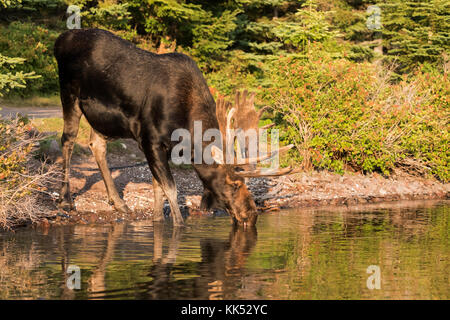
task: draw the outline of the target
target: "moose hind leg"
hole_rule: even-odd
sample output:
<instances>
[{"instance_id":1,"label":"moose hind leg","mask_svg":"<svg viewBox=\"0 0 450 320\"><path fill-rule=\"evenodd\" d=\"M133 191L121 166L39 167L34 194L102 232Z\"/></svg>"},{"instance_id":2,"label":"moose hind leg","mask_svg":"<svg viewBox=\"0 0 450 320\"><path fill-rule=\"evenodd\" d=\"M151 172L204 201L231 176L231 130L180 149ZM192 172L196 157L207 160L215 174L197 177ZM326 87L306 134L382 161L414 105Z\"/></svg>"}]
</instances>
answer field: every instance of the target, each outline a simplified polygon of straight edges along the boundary
<instances>
[{"instance_id":1,"label":"moose hind leg","mask_svg":"<svg viewBox=\"0 0 450 320\"><path fill-rule=\"evenodd\" d=\"M68 210L73 209L73 202L70 193L70 187L69 183L70 173L70 162L75 140L77 136L79 128L79 123L82 113L79 107L78 100L74 95L62 90L61 93L61 98L63 109L64 127L61 139L62 148L63 172L64 176L59 199L61 209Z\"/></svg>"},{"instance_id":2,"label":"moose hind leg","mask_svg":"<svg viewBox=\"0 0 450 320\"><path fill-rule=\"evenodd\" d=\"M101 172L102 177L107 191L109 202L113 204L116 210L122 213L131 213L131 211L120 197L118 192L116 188L106 161L106 139L93 129L91 129L90 140L89 146L94 155L96 161Z\"/></svg>"}]
</instances>

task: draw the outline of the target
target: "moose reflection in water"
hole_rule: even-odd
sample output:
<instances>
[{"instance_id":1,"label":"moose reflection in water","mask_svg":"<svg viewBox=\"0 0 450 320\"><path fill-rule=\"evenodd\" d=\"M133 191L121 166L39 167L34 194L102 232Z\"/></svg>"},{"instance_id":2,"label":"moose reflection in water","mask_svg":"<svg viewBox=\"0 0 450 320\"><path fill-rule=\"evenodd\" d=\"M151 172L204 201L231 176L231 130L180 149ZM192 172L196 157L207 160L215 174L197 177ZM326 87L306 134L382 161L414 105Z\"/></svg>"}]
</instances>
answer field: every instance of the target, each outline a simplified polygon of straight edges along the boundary
<instances>
[{"instance_id":1,"label":"moose reflection in water","mask_svg":"<svg viewBox=\"0 0 450 320\"><path fill-rule=\"evenodd\" d=\"M163 223L153 223L153 255L152 260L153 264L149 268L148 277L152 280L135 284L132 288L127 288L119 290L107 290L105 279L108 265L111 261L116 250L118 240L122 237L124 230L124 225L113 225L109 233L102 252L98 252L98 260L95 268L88 278L88 291L90 299L99 299L109 297L121 297L123 292L131 290L136 292L136 298L145 299L170 299L181 294L187 298L210 299L223 299L225 293L232 293L240 284L243 269L247 258L256 243L257 237L256 228L244 228L232 225L228 240L210 238L200 239L201 261L198 265L199 274L194 278L182 280L177 279L177 274L180 267L175 265L183 232L181 228L173 228L170 238L165 240L168 244L168 252L164 254L164 234L165 228ZM63 298L74 298L66 293L72 290L63 289ZM67 263L64 259L62 271L67 270ZM63 272L65 281L67 281L67 275ZM64 256L67 257L67 251Z\"/></svg>"},{"instance_id":2,"label":"moose reflection in water","mask_svg":"<svg viewBox=\"0 0 450 320\"><path fill-rule=\"evenodd\" d=\"M240 282L244 276L243 271L247 258L256 243L257 237L256 228L245 228L233 226L228 240L209 238L200 240L201 260L197 267L198 273L195 277L182 280L176 278L180 270L183 274L185 269L179 270L180 266L175 265L179 245L181 238L181 232L180 228L174 228L169 243L168 253L163 256L163 225L154 224L154 247L153 264L149 273L152 280L144 283L140 283L139 298L148 299L170 299L174 297L183 298L209 299L214 300L222 299L233 292L236 288L240 287Z\"/></svg>"},{"instance_id":3,"label":"moose reflection in water","mask_svg":"<svg viewBox=\"0 0 450 320\"><path fill-rule=\"evenodd\" d=\"M251 228L247 230L230 226L228 217L200 218L188 218L187 227L182 230L150 221L141 221L111 225L84 225L18 230L14 233L0 233L0 299L48 298L65 299L279 299L362 299L449 298L448 275L450 221L448 201L432 205L425 203L373 207L294 210L261 215L258 230ZM366 285L368 275L366 271L369 265L378 265L381 271L381 290L369 290ZM70 266L79 266L81 273L81 290L70 290L66 284L72 274L66 272Z\"/></svg>"}]
</instances>

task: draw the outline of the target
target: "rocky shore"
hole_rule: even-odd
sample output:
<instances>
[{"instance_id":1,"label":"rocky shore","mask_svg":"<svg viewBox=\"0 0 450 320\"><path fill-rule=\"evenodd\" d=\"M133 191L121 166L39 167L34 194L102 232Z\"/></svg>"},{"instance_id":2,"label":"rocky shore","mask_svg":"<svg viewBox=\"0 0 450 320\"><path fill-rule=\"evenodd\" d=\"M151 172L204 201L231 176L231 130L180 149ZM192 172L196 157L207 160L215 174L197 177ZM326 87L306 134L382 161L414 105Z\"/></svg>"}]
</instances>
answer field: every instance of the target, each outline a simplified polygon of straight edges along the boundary
<instances>
[{"instance_id":1,"label":"rocky shore","mask_svg":"<svg viewBox=\"0 0 450 320\"><path fill-rule=\"evenodd\" d=\"M450 183L445 184L435 180L399 173L387 178L375 173L368 175L357 173L349 173L341 175L323 171L321 172L303 172L281 177L248 179L247 183L261 212L277 211L281 209L329 206L350 206L364 204L407 200L449 199ZM134 214L130 216L123 216L114 210L108 202L103 181L92 156L84 155L74 157L72 164L71 187L76 209L68 213L57 210L55 204L59 194L59 186L53 186L49 192L52 198L53 208L41 224L66 223L105 223L133 219L151 219L153 204L153 191L150 171L143 158L133 146L126 144L126 152L108 154L108 163L113 169L112 174L119 191ZM172 171L178 187L178 201L184 214L192 218L199 216L211 216L213 212L200 211L199 207L203 186L192 169L172 168ZM166 206L167 214L170 209Z\"/></svg>"}]
</instances>

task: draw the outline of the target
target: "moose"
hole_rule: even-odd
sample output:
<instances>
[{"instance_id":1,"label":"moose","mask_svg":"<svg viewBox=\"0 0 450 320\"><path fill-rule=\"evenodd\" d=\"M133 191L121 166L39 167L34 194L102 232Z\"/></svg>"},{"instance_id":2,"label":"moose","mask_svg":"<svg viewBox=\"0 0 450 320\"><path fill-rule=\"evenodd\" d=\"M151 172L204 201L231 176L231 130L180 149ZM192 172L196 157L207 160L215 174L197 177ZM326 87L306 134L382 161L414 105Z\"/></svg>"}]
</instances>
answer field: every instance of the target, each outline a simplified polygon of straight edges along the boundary
<instances>
[{"instance_id":1,"label":"moose","mask_svg":"<svg viewBox=\"0 0 450 320\"><path fill-rule=\"evenodd\" d=\"M202 121L202 130L213 128L224 131L227 126L231 126L231 115L237 111L222 99L218 99L218 109L201 72L194 61L186 55L179 53L157 54L140 49L133 44L107 31L99 29L75 29L64 32L57 38L54 49L59 71L60 94L63 112L64 125L62 138L63 181L59 200L61 208L71 210L73 206L69 183L70 159L79 127L80 117L84 115L91 127L89 146L96 160L106 187L109 200L116 210L123 213L131 212L117 191L106 161L106 144L109 139L130 138L135 140L145 155L153 177L154 199L153 221L160 221L164 219L163 211L164 197L168 199L174 226L182 226L184 222L177 201L177 190L169 165L169 158L175 142L171 141L171 133L178 128L183 128L192 133L194 121ZM243 226L254 226L257 219L257 207L245 183L245 177L258 176L264 174L257 170L246 170L217 160L212 164L195 164L194 168L204 187L202 208L219 208L227 211L235 224ZM266 172L265 175L279 175L289 173L290 167L276 172ZM256 157L245 162L254 164L269 157Z\"/></svg>"}]
</instances>

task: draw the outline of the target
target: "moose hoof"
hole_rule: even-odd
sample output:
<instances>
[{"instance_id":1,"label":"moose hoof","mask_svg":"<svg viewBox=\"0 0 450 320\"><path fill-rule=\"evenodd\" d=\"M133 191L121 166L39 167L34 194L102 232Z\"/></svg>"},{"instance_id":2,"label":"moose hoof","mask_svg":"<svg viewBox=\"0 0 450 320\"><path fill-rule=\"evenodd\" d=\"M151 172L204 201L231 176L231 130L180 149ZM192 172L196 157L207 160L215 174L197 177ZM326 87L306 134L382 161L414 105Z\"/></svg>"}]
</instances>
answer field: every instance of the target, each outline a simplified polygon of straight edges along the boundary
<instances>
[{"instance_id":1,"label":"moose hoof","mask_svg":"<svg viewBox=\"0 0 450 320\"><path fill-rule=\"evenodd\" d=\"M184 227L185 225L183 220L179 221L175 221L173 224L174 227Z\"/></svg>"},{"instance_id":2,"label":"moose hoof","mask_svg":"<svg viewBox=\"0 0 450 320\"><path fill-rule=\"evenodd\" d=\"M174 227L183 227L185 226L184 221L184 220L181 216L179 217L175 217L174 221L173 222Z\"/></svg>"},{"instance_id":3,"label":"moose hoof","mask_svg":"<svg viewBox=\"0 0 450 320\"><path fill-rule=\"evenodd\" d=\"M72 210L74 209L74 205L73 202L66 199L62 199L64 200L59 200L59 202L58 207L62 210L67 211L67 212Z\"/></svg>"},{"instance_id":4,"label":"moose hoof","mask_svg":"<svg viewBox=\"0 0 450 320\"><path fill-rule=\"evenodd\" d=\"M126 204L121 204L123 205L115 206L115 208L118 212L122 214L126 214L128 215L132 213L132 212Z\"/></svg>"},{"instance_id":5,"label":"moose hoof","mask_svg":"<svg viewBox=\"0 0 450 320\"><path fill-rule=\"evenodd\" d=\"M156 222L163 222L165 219L163 214L161 214L157 215L153 214L153 221Z\"/></svg>"}]
</instances>

